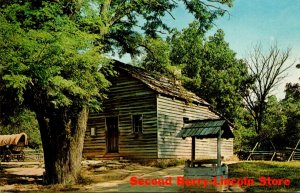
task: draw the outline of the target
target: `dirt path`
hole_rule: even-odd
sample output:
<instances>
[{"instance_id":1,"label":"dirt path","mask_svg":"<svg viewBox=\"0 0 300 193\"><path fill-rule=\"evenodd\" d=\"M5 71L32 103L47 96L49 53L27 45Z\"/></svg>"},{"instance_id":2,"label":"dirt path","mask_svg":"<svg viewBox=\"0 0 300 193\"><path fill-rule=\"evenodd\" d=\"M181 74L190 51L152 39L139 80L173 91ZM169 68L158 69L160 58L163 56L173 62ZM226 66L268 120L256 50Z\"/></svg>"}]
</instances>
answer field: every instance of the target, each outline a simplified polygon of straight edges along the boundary
<instances>
[{"instance_id":1,"label":"dirt path","mask_svg":"<svg viewBox=\"0 0 300 193\"><path fill-rule=\"evenodd\" d=\"M177 176L182 176L183 172L183 166L178 166L174 167L163 169L147 167L143 167L142 170L135 170L131 171L129 176L122 180L118 180L94 184L87 187L86 186L86 190L94 192L150 192L180 192L182 191L182 187L176 185L175 181ZM130 185L130 178L134 176L138 178L149 179L165 179L171 176L172 180L172 185L170 186L145 186L147 185L137 186L139 185L134 186Z\"/></svg>"},{"instance_id":2,"label":"dirt path","mask_svg":"<svg viewBox=\"0 0 300 193\"><path fill-rule=\"evenodd\" d=\"M43 164L39 162L28 163L24 162L12 162L8 163L3 163L0 173L0 192L4 191L63 191L72 190L73 192L77 191L90 192L183 192L183 187L176 184L176 178L179 176L183 176L183 165L163 169L155 167L144 166L137 164L128 163L116 169L108 169L102 166L93 166L84 164L83 175L87 181L86 183L70 187L56 186L46 186L42 185L42 175L44 171ZM138 178L147 179L162 179L171 178L172 182L170 186L144 186L146 185L138 186L139 185L133 186L130 180L133 176ZM240 192L243 190L238 187L231 187L229 191L236 191Z\"/></svg>"},{"instance_id":3,"label":"dirt path","mask_svg":"<svg viewBox=\"0 0 300 193\"><path fill-rule=\"evenodd\" d=\"M183 171L184 165L181 165L164 169L152 167L142 166L133 164L123 170L112 170L112 175L117 176L116 179L121 179L123 175L128 175L121 180L110 180L103 182L89 185L85 187L84 191L101 192L183 192L184 190L183 186L178 186L176 182L177 177L183 177ZM171 185L158 186L152 185L148 186L144 185L131 185L131 179L134 175L138 179L164 179L171 178ZM239 187L229 187L228 192L243 192L243 190ZM235 162L229 162L227 164L237 163Z\"/></svg>"}]
</instances>

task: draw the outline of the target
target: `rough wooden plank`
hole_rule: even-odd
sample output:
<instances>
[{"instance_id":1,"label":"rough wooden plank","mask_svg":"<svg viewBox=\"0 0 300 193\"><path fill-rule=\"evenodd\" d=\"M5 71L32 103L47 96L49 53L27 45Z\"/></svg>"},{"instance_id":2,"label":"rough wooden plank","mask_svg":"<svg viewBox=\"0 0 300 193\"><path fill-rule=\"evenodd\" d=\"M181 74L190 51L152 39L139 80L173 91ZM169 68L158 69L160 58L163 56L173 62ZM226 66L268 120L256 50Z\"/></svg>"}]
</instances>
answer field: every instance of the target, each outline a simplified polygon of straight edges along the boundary
<instances>
[{"instance_id":1,"label":"rough wooden plank","mask_svg":"<svg viewBox=\"0 0 300 193\"><path fill-rule=\"evenodd\" d=\"M105 117L115 115L113 116L118 116L119 136L118 134L119 139L118 143L119 151L118 155L124 157L128 156L134 158L143 158L141 157L157 158L157 124L156 93L137 80L124 74L122 74L116 79L112 80L112 86L109 95L108 93L109 100L104 101L103 106L103 112L96 113L92 113L89 115L88 126L85 139L84 150L84 154L88 153L89 156L102 157L110 157L106 152L106 132ZM143 135L137 136L132 130L132 114L143 114ZM90 137L90 127L96 127L96 137ZM91 153L94 149L95 153Z\"/></svg>"},{"instance_id":2,"label":"rough wooden plank","mask_svg":"<svg viewBox=\"0 0 300 193\"><path fill-rule=\"evenodd\" d=\"M184 141L180 138L174 138L181 129L183 125L183 118L185 117L191 119L189 120L195 119L218 118L218 116L212 112L205 106L198 106L194 104L188 104L183 101L178 100L163 96L157 97L158 111L158 154L160 158L184 158L191 159L191 138L186 138ZM202 140L196 139L196 158L217 157L217 143L216 139L206 139ZM222 140L221 144L222 148L222 154L225 158L229 157L233 155L233 145L232 140L226 141Z\"/></svg>"},{"instance_id":3,"label":"rough wooden plank","mask_svg":"<svg viewBox=\"0 0 300 193\"><path fill-rule=\"evenodd\" d=\"M195 137L192 137L192 147L191 152L192 156L191 154L191 160L195 160L195 156L196 148L195 150L196 146L194 145L196 145L195 141Z\"/></svg>"}]
</instances>

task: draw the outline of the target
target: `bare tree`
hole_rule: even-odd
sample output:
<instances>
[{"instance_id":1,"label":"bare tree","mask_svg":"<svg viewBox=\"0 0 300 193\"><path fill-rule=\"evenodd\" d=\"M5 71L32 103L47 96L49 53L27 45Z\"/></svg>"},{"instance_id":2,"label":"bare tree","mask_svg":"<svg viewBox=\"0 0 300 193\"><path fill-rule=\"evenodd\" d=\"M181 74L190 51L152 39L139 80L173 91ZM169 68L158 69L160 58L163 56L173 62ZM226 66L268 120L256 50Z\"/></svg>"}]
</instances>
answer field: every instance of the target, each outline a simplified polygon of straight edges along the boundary
<instances>
[{"instance_id":1,"label":"bare tree","mask_svg":"<svg viewBox=\"0 0 300 193\"><path fill-rule=\"evenodd\" d=\"M261 130L264 118L264 115L267 107L266 102L267 98L270 94L286 76L286 72L293 64L287 64L290 56L291 49L281 50L278 48L277 44L271 45L268 51L264 52L260 44L255 46L249 57L246 61L248 66L249 72L253 79L253 84L249 88L247 92L244 97L245 103L246 101L246 106L249 111L255 122L255 130L258 135Z\"/></svg>"}]
</instances>

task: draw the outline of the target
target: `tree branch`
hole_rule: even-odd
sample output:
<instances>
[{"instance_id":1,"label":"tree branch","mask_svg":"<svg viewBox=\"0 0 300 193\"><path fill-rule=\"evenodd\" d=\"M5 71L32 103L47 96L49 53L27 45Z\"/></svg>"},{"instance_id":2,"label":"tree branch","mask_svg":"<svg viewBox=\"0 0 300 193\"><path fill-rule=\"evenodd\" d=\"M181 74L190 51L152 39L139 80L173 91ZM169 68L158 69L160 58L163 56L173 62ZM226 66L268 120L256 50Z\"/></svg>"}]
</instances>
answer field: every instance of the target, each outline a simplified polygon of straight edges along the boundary
<instances>
[{"instance_id":1,"label":"tree branch","mask_svg":"<svg viewBox=\"0 0 300 193\"><path fill-rule=\"evenodd\" d=\"M254 84L248 90L248 96L244 97L248 109L251 115L257 123L256 131L258 134L261 129L266 108L266 102L267 98L270 93L281 81L285 77L283 74L295 63L285 66L287 61L290 56L290 48L285 51L281 51L277 46L277 44L272 45L269 50L265 55L262 49L261 45L254 47L254 51L250 54L250 58L246 61L248 66L249 72L255 79Z\"/></svg>"}]
</instances>

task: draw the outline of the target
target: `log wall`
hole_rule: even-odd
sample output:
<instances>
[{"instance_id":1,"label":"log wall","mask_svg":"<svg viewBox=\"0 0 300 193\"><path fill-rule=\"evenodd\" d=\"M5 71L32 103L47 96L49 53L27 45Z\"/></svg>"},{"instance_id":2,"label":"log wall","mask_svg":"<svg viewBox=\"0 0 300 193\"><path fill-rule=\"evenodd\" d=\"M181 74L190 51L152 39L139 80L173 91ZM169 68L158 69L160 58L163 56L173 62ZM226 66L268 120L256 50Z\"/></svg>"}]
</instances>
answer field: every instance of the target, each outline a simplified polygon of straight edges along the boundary
<instances>
[{"instance_id":1,"label":"log wall","mask_svg":"<svg viewBox=\"0 0 300 193\"><path fill-rule=\"evenodd\" d=\"M111 81L112 85L108 96L109 100L106 100L103 105L103 113L91 113L89 117L83 152L84 157L93 158L117 157L134 158L157 158L157 124L156 97L156 93L137 80L123 73L121 73L118 78ZM105 117L109 116L118 116L119 136L119 153L107 153L106 143L106 130ZM139 134L133 132L132 127L132 115L143 114L143 132ZM91 128L94 127L96 131L96 136L91 136Z\"/></svg>"},{"instance_id":2,"label":"log wall","mask_svg":"<svg viewBox=\"0 0 300 193\"><path fill-rule=\"evenodd\" d=\"M183 118L188 118L189 120L198 119L219 118L217 115L209 110L208 107L203 106L199 106L195 104L187 103L181 100L161 95L157 96L158 114L158 158L180 158L191 159L191 138L187 138L184 140L181 138L176 138L177 133L180 131L183 126ZM217 154L217 139L196 139L196 158L200 159L207 158L216 158ZM222 155L225 159L233 155L233 140L231 139L227 140L222 138Z\"/></svg>"},{"instance_id":3,"label":"log wall","mask_svg":"<svg viewBox=\"0 0 300 193\"><path fill-rule=\"evenodd\" d=\"M183 118L196 119L219 118L216 114L210 111L207 107L189 103L168 96L160 95L155 92L140 81L132 77L124 72L120 72L119 76L111 81L112 85L108 96L108 100L105 100L103 104L103 112L97 113L90 113L86 132L83 152L83 156L87 158L109 158L113 157L136 158L181 158L190 159L191 155L191 138L182 139L175 137L183 125ZM119 149L118 153L107 153L107 138L106 140L107 131L105 119L111 116L118 116L119 136ZM216 158L217 154L217 146L216 139L196 139L196 158ZM132 115L143 114L143 132L139 134L134 133L132 129ZM233 155L233 140L224 140L222 142L222 157L227 158ZM95 128L95 136L91 136L91 128Z\"/></svg>"}]
</instances>

